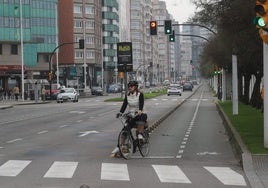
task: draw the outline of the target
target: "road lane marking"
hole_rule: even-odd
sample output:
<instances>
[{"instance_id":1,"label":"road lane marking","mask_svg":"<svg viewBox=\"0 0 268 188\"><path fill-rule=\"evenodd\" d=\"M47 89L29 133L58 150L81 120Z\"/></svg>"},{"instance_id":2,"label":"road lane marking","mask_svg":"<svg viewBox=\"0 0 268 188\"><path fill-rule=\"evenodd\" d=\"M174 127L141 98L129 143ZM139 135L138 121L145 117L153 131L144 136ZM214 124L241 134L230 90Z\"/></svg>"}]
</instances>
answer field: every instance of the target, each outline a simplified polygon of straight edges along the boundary
<instances>
[{"instance_id":1,"label":"road lane marking","mask_svg":"<svg viewBox=\"0 0 268 188\"><path fill-rule=\"evenodd\" d=\"M160 182L165 183L191 183L191 182L178 166L168 165L152 165L160 181Z\"/></svg>"},{"instance_id":2,"label":"road lane marking","mask_svg":"<svg viewBox=\"0 0 268 188\"><path fill-rule=\"evenodd\" d=\"M128 171L127 164L123 164L109 163L102 163L101 172L101 180L117 180L128 181L130 180Z\"/></svg>"},{"instance_id":3,"label":"road lane marking","mask_svg":"<svg viewBox=\"0 0 268 188\"><path fill-rule=\"evenodd\" d=\"M44 176L44 178L72 178L73 175L77 167L78 163L79 162L65 162L55 161L49 169Z\"/></svg>"},{"instance_id":4,"label":"road lane marking","mask_svg":"<svg viewBox=\"0 0 268 188\"><path fill-rule=\"evenodd\" d=\"M8 161L2 165L0 167L0 176L7 176L14 177L18 175L23 169L31 163L31 161L25 160L10 160Z\"/></svg>"},{"instance_id":5,"label":"road lane marking","mask_svg":"<svg viewBox=\"0 0 268 188\"><path fill-rule=\"evenodd\" d=\"M81 134L77 137L83 137L89 134L96 134L100 132L94 130L92 131L88 131L78 132Z\"/></svg>"},{"instance_id":6,"label":"road lane marking","mask_svg":"<svg viewBox=\"0 0 268 188\"><path fill-rule=\"evenodd\" d=\"M226 167L212 167L204 166L204 168L217 178L220 181L225 185L242 186L247 186L247 185L243 176L231 169L232 168Z\"/></svg>"},{"instance_id":7,"label":"road lane marking","mask_svg":"<svg viewBox=\"0 0 268 188\"><path fill-rule=\"evenodd\" d=\"M49 132L46 130L42 131L41 131L36 134L43 134Z\"/></svg>"},{"instance_id":8,"label":"road lane marking","mask_svg":"<svg viewBox=\"0 0 268 188\"><path fill-rule=\"evenodd\" d=\"M9 144L12 143L23 140L22 138L19 138L17 139L12 140L5 142Z\"/></svg>"}]
</instances>

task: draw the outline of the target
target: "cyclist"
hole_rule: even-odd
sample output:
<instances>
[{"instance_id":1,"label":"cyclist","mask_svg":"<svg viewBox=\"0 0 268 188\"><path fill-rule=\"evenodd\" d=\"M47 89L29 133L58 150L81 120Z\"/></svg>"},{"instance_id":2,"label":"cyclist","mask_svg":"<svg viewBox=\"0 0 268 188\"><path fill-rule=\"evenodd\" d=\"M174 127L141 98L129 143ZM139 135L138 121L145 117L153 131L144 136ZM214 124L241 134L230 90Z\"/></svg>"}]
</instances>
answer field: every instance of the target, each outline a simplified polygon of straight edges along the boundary
<instances>
[{"instance_id":1,"label":"cyclist","mask_svg":"<svg viewBox=\"0 0 268 188\"><path fill-rule=\"evenodd\" d=\"M138 86L138 82L136 81L129 81L128 86L128 90L129 90L125 97L119 113L118 116L122 114L126 109L128 105L129 110L132 114L134 118L133 118L131 123L131 128L137 128L137 137L138 139L142 139L144 138L142 134L147 120L147 114L143 112L144 106L144 97L143 93L139 91Z\"/></svg>"}]
</instances>

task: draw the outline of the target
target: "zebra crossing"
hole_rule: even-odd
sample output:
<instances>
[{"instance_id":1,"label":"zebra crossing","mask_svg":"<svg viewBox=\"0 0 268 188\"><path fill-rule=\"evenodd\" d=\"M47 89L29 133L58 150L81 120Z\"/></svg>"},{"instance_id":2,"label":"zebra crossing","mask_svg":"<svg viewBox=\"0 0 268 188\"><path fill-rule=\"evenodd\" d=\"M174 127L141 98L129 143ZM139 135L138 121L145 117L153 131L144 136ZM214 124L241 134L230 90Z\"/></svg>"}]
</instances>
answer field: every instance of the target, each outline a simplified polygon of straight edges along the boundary
<instances>
[{"instance_id":1,"label":"zebra crossing","mask_svg":"<svg viewBox=\"0 0 268 188\"><path fill-rule=\"evenodd\" d=\"M148 164L148 169L154 171L155 177L159 178L159 183L172 183L191 184L192 182L178 165L166 165ZM220 182L225 185L234 186L248 186L243 176L234 170L228 167L203 166L202 168L211 174L211 177L215 177ZM104 163L104 162L100 164L100 180L123 181L132 181L129 171L132 165L124 163ZM48 169L48 170L39 176L46 179L51 178L73 178L76 171L79 166L79 162L69 161L54 161ZM27 171L27 167L31 165L34 161L26 160L9 160L0 165L0 179L4 177L15 177Z\"/></svg>"}]
</instances>

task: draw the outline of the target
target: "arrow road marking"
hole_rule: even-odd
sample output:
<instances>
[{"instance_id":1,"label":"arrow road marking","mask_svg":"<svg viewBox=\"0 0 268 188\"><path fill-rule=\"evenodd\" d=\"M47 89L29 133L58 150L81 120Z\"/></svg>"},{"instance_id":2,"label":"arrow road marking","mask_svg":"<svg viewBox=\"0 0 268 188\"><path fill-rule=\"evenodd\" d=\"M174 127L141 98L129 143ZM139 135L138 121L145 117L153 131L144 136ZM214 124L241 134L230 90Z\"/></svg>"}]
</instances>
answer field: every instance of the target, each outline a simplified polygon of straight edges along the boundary
<instances>
[{"instance_id":1,"label":"arrow road marking","mask_svg":"<svg viewBox=\"0 0 268 188\"><path fill-rule=\"evenodd\" d=\"M89 134L95 134L100 132L94 130L92 131L86 131L80 132L79 138L80 137L81 137L85 136Z\"/></svg>"}]
</instances>

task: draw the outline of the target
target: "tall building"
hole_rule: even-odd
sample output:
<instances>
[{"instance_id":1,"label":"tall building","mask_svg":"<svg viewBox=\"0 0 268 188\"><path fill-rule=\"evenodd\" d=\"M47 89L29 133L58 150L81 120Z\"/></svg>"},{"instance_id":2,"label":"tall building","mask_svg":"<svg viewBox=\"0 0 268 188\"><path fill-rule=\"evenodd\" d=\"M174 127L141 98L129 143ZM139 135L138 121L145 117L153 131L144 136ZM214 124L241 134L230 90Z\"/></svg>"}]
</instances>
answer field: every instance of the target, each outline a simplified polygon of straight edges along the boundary
<instances>
[{"instance_id":1,"label":"tall building","mask_svg":"<svg viewBox=\"0 0 268 188\"><path fill-rule=\"evenodd\" d=\"M130 0L130 11L131 15L130 19L131 25L130 29L131 33L131 38L133 53L133 70L136 75L132 75L132 79L136 78L136 79L142 83L144 83L149 80L151 81L152 79L151 69L152 69L151 65L153 61L152 54L152 39L150 35L149 24L152 17L152 4L151 0Z\"/></svg>"},{"instance_id":2,"label":"tall building","mask_svg":"<svg viewBox=\"0 0 268 188\"><path fill-rule=\"evenodd\" d=\"M158 42L152 44L157 46L153 48L156 48L157 52L157 57L153 57L157 59L157 70L157 80L161 83L165 80L170 80L170 63L171 61L170 56L171 58L170 50L175 47L171 46L174 44L169 44L169 42L168 35L165 34L164 29L164 21L170 19L170 16L166 8L166 4L164 1L154 0L153 1L153 16L159 25L157 33L157 39L154 39ZM163 26L161 28L160 25L161 25Z\"/></svg>"},{"instance_id":3,"label":"tall building","mask_svg":"<svg viewBox=\"0 0 268 188\"><path fill-rule=\"evenodd\" d=\"M59 70L61 83L67 86L77 87L79 89L83 89L91 87L93 85L101 85L102 57L102 7L101 0L95 0L91 1L83 0L59 0L59 45L62 45L59 50ZM84 40L84 48L79 48L79 40ZM54 57L54 68L57 62Z\"/></svg>"},{"instance_id":4,"label":"tall building","mask_svg":"<svg viewBox=\"0 0 268 188\"><path fill-rule=\"evenodd\" d=\"M50 53L55 48L57 36L56 28L57 20L56 22L57 14L57 0L27 0L21 1L22 4L18 1L0 1L0 86L6 91L11 90L16 84L21 88L22 75L26 78L25 83L28 84L28 83L38 79L48 79L49 57ZM25 87L24 93L27 98L31 88Z\"/></svg>"},{"instance_id":5,"label":"tall building","mask_svg":"<svg viewBox=\"0 0 268 188\"><path fill-rule=\"evenodd\" d=\"M115 71L117 64L117 44L119 41L119 17L118 13L119 9L119 5L117 0L103 0L102 8L103 16L102 24L103 30L103 56L104 78L104 87L114 82L115 82L116 76Z\"/></svg>"}]
</instances>

